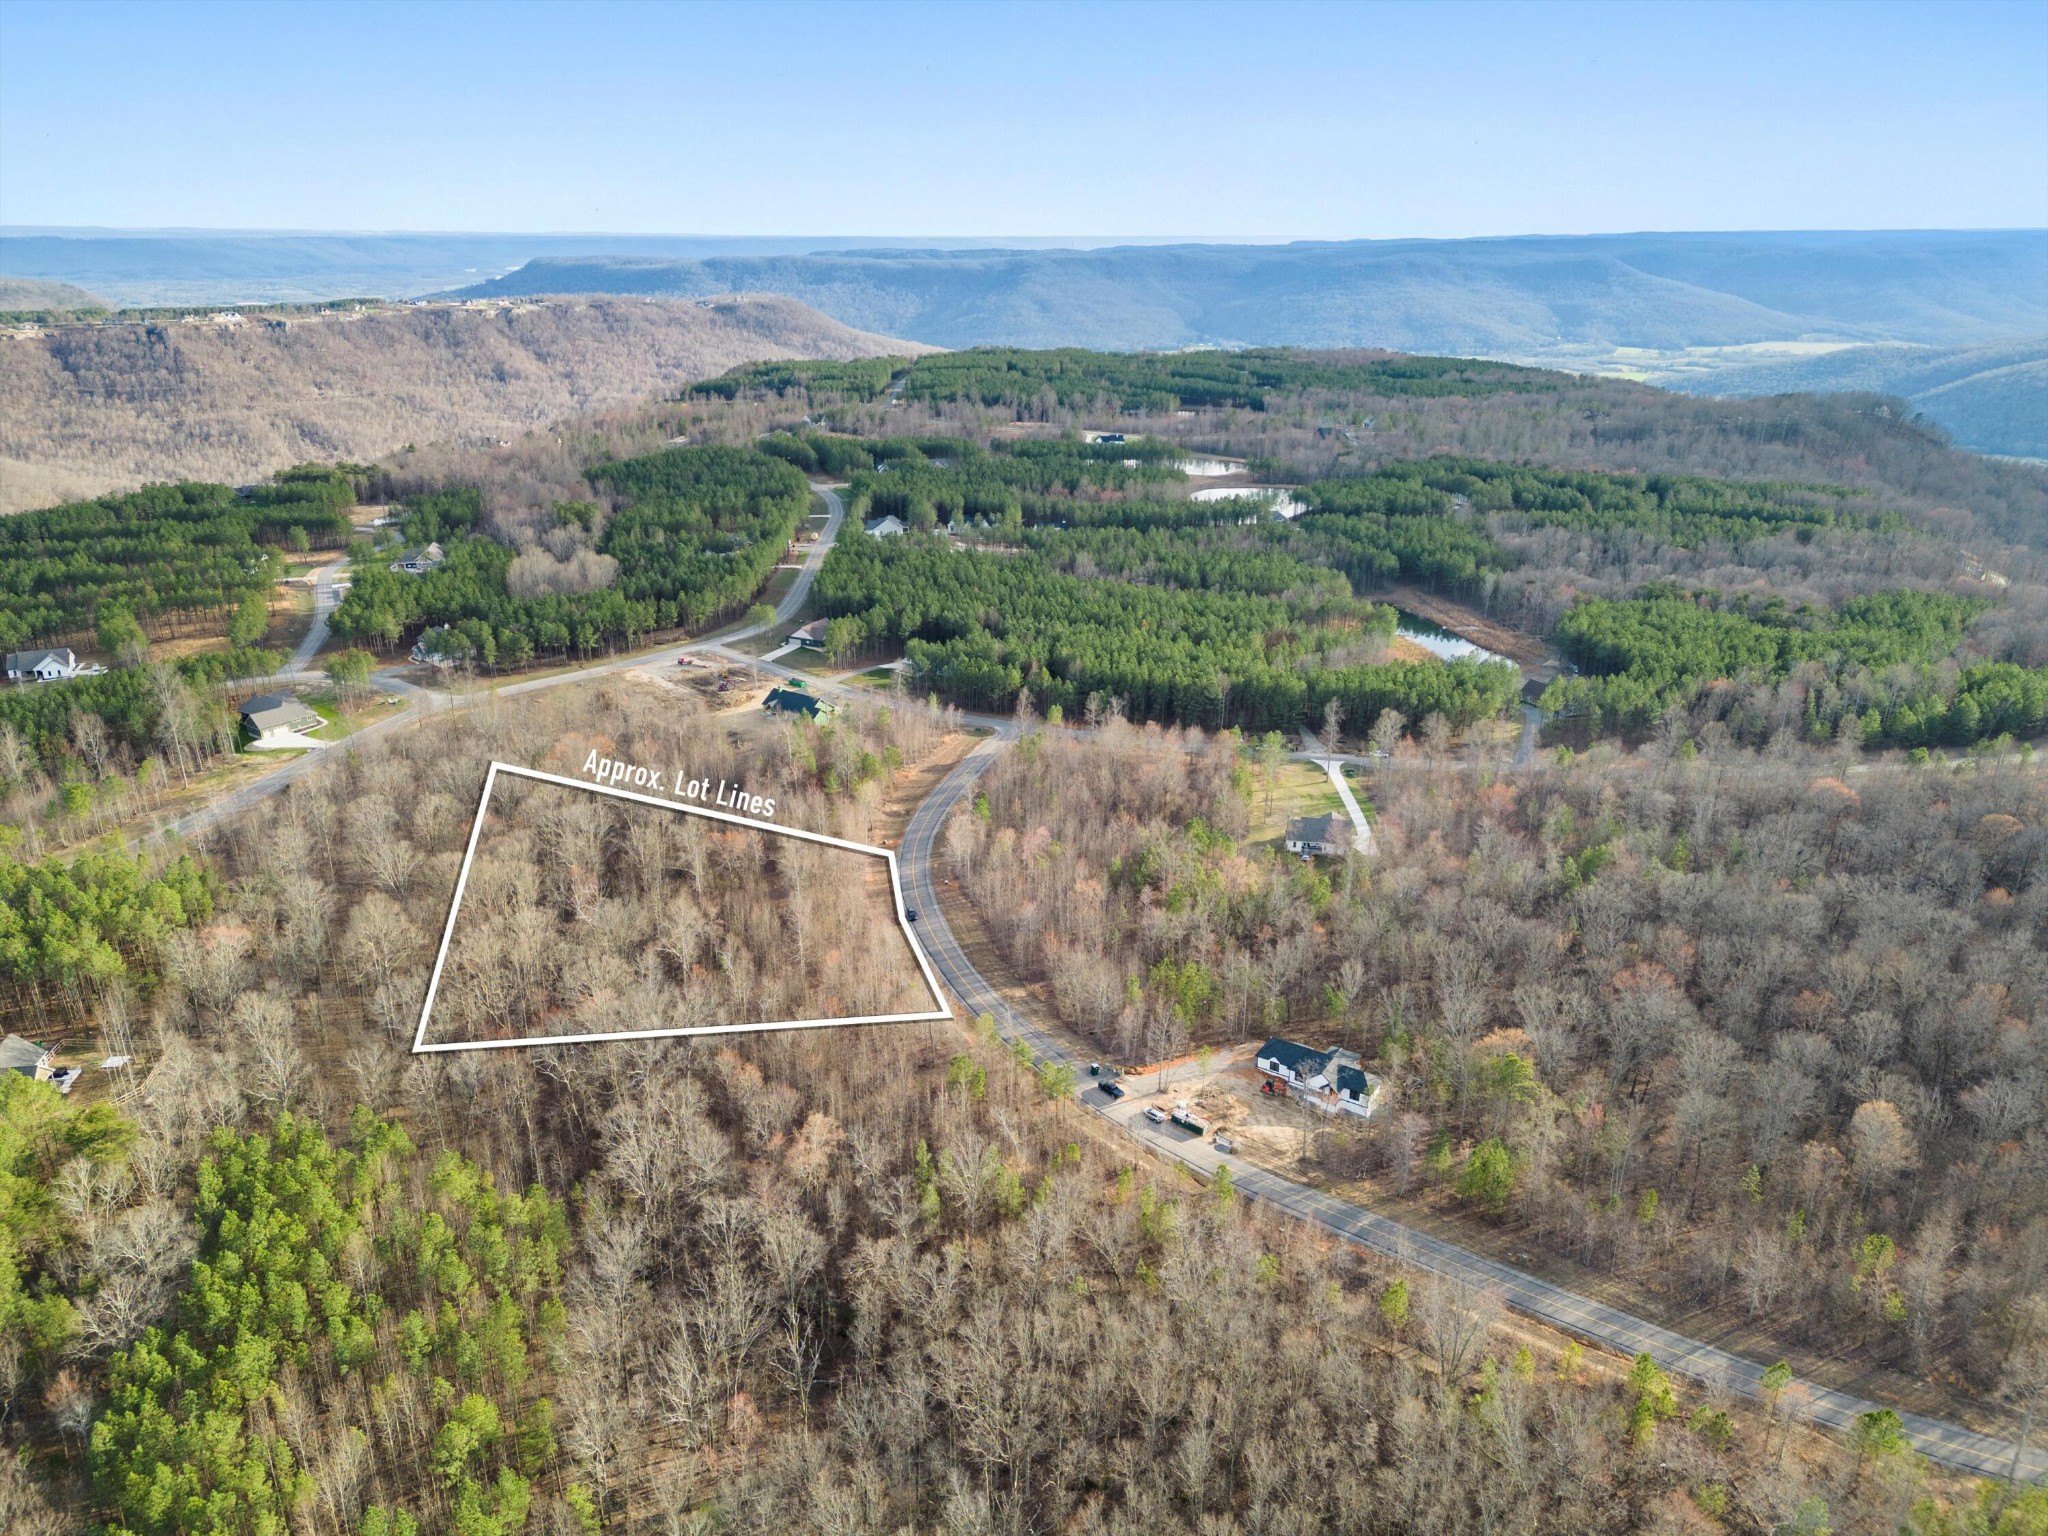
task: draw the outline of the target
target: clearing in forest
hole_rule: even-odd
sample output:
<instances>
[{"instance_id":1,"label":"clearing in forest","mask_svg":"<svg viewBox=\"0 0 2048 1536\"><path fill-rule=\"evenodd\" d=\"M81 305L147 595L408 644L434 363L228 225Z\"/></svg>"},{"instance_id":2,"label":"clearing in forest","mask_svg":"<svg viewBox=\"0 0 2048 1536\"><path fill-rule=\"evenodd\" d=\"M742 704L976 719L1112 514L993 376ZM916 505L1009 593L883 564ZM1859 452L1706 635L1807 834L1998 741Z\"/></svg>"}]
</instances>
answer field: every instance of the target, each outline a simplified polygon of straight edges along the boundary
<instances>
[{"instance_id":1,"label":"clearing in forest","mask_svg":"<svg viewBox=\"0 0 2048 1536\"><path fill-rule=\"evenodd\" d=\"M416 1053L950 1018L950 1013L907 919L894 856L889 850L494 761L487 776L414 1042Z\"/></svg>"}]
</instances>

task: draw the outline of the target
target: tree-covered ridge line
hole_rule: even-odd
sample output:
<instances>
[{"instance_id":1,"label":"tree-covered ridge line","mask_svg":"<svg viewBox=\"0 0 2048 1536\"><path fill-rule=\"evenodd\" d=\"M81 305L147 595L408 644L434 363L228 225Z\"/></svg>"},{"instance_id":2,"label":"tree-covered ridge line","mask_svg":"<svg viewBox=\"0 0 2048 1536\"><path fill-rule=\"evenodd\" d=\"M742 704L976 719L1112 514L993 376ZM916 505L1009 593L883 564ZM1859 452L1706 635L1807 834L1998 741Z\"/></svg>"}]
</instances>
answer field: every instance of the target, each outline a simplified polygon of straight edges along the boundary
<instances>
[{"instance_id":1,"label":"tree-covered ridge line","mask_svg":"<svg viewBox=\"0 0 2048 1536\"><path fill-rule=\"evenodd\" d=\"M1503 514L1507 521L1599 532L1630 531L1688 548L1710 541L1733 543L1788 531L1808 536L1822 528L1899 534L1909 527L1897 513L1869 510L1865 495L1835 485L1727 481L1697 476L1559 470L1480 460L1446 458L1386 465L1366 477L1319 480L1299 494L1316 510L1449 516L1462 502L1481 514Z\"/></svg>"},{"instance_id":2,"label":"tree-covered ridge line","mask_svg":"<svg viewBox=\"0 0 2048 1536\"><path fill-rule=\"evenodd\" d=\"M268 594L278 578L277 546L337 548L349 538L355 493L346 468L307 464L240 492L226 485L186 482L0 518L0 650L54 642L108 628L135 637L173 621L209 621Z\"/></svg>"},{"instance_id":3,"label":"tree-covered ridge line","mask_svg":"<svg viewBox=\"0 0 2048 1536\"><path fill-rule=\"evenodd\" d=\"M556 1459L551 1404L522 1394L538 1348L562 1332L561 1277L570 1237L564 1208L537 1187L524 1196L498 1194L488 1174L452 1150L422 1168L404 1131L358 1109L347 1149L331 1146L316 1121L284 1112L266 1135L217 1130L197 1177L198 1256L171 1319L113 1358L107 1408L91 1429L90 1464L96 1493L117 1514L108 1536L180 1536L203 1532L282 1532L316 1489L294 1446L279 1389L283 1380L334 1383L399 1368L350 1402L340 1433L358 1444L352 1460L384 1493L364 1511L361 1529L393 1535L443 1527L474 1536L510 1536L524 1527L534 1479ZM431 1383L431 1424L409 1425L421 1454L393 1464L388 1419L374 1443L366 1433L381 1397L419 1395L402 1377ZM423 1460L433 1476L422 1483L405 1474Z\"/></svg>"},{"instance_id":4,"label":"tree-covered ridge line","mask_svg":"<svg viewBox=\"0 0 2048 1536\"><path fill-rule=\"evenodd\" d=\"M443 564L421 577L391 570L386 556L365 551L356 561L354 584L331 620L337 637L389 649L430 627L450 632L443 642L486 666L517 666L540 656L584 655L664 629L699 626L744 607L765 582L809 512L810 490L802 472L785 461L749 449L710 446L674 448L636 459L603 462L587 470L588 484L620 502L597 541L597 551L618 562L615 584L598 590L516 596L506 586L515 551L476 529L482 501L473 489L453 488L416 499L406 523L409 533L438 538L445 550ZM589 518L592 507L564 503L556 512L565 521Z\"/></svg>"},{"instance_id":5,"label":"tree-covered ridge line","mask_svg":"<svg viewBox=\"0 0 2048 1536\"><path fill-rule=\"evenodd\" d=\"M1313 352L1281 347L1172 353L1120 353L1071 348L1040 350L982 347L909 359L876 358L853 363L764 363L745 366L692 387L695 394L733 399L743 394L804 391L813 398L829 395L860 402L875 400L899 379L904 399L928 403L974 402L984 406L1034 407L1048 401L1067 408L1101 407L1121 412L1171 412L1178 409L1231 408L1264 411L1281 395L1320 394L1391 397L1444 397L1555 390L1561 381L1543 370L1477 359Z\"/></svg>"},{"instance_id":6,"label":"tree-covered ridge line","mask_svg":"<svg viewBox=\"0 0 2048 1536\"><path fill-rule=\"evenodd\" d=\"M1055 569L1038 555L956 550L936 539L842 541L825 563L814 590L821 610L832 616L827 648L844 655L877 646L903 646L918 682L971 709L1009 709L1026 689L1037 706L1075 716L1120 700L1130 719L1265 731L1321 727L1325 705L1333 698L1360 729L1386 707L1413 719L1435 712L1460 725L1499 711L1514 696L1519 676L1508 664L1320 665L1326 653L1377 653L1396 627L1393 610L1358 601L1319 572L1307 589L1282 597L1249 590L1202 590L1077 576ZM1241 561L1238 586L1255 588L1266 565Z\"/></svg>"},{"instance_id":7,"label":"tree-covered ridge line","mask_svg":"<svg viewBox=\"0 0 2048 1536\"><path fill-rule=\"evenodd\" d=\"M1583 672L1555 681L1544 693L1544 708L1567 714L1585 714L1601 729L1646 729L1672 704L1687 703L1701 687L1749 676L1779 681L1804 668L1814 673L1806 704L1808 734L1824 740L1847 728L1855 739L1900 746L1966 745L2001 734L2024 735L2041 728L2048 703L2048 670L2001 663L1958 664L1945 662L1958 651L1965 628L1987 605L1980 600L1930 592L1894 591L1849 599L1833 611L1718 594L1652 590L1632 599L1585 599L1568 611L1556 630L1557 645Z\"/></svg>"},{"instance_id":8,"label":"tree-covered ridge line","mask_svg":"<svg viewBox=\"0 0 2048 1536\"><path fill-rule=\"evenodd\" d=\"M869 402L885 394L893 378L910 365L910 358L877 357L838 361L812 360L774 361L743 365L717 377L691 385L690 394L702 397L717 397L730 401L748 392L782 394L798 390L812 397L834 396L857 402Z\"/></svg>"},{"instance_id":9,"label":"tree-covered ridge line","mask_svg":"<svg viewBox=\"0 0 2048 1536\"><path fill-rule=\"evenodd\" d=\"M1555 389L1556 377L1541 370L1471 359L1381 355L1312 354L1289 348L1130 354L1092 352L1074 348L1034 351L1009 348L978 348L917 359L903 383L906 398L934 401L973 400L985 405L1034 405L1046 397L1065 407L1104 404L1128 412L1232 407L1264 412L1278 395L1466 396Z\"/></svg>"}]
</instances>

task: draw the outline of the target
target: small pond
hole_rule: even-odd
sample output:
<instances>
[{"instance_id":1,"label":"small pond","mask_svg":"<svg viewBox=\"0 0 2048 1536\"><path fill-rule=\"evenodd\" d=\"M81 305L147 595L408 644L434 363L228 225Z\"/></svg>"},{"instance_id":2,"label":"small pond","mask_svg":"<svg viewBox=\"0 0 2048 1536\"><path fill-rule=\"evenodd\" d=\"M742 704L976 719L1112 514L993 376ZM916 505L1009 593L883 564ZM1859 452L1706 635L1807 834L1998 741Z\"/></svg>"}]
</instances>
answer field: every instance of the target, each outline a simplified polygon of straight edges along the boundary
<instances>
[{"instance_id":1,"label":"small pond","mask_svg":"<svg viewBox=\"0 0 2048 1536\"><path fill-rule=\"evenodd\" d=\"M1410 640L1443 659L1504 660L1509 659L1455 634L1432 621L1397 607L1398 624L1397 635Z\"/></svg>"}]
</instances>

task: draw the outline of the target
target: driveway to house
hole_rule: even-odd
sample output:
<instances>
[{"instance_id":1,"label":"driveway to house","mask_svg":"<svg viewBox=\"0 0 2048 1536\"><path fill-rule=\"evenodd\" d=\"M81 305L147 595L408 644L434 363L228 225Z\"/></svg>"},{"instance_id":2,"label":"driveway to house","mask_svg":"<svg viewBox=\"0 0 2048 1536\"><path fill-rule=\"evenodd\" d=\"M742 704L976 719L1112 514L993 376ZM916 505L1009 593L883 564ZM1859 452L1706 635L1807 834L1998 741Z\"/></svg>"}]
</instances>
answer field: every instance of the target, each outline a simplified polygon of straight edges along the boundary
<instances>
[{"instance_id":1,"label":"driveway to house","mask_svg":"<svg viewBox=\"0 0 2048 1536\"><path fill-rule=\"evenodd\" d=\"M936 846L946 821L1015 732L1012 727L979 744L925 797L908 824L899 853L907 904L920 909L919 939L944 983L970 1014L990 1013L1005 1040L1023 1039L1039 1059L1068 1063L1077 1073L1079 1103L1120 1127L1150 1150L1174 1158L1206 1178L1227 1164L1238 1191L1403 1264L1498 1293L1513 1310L1628 1357L1647 1351L1660 1366L1761 1401L1763 1366L1579 1294L1216 1150L1212 1143L1171 1125L1157 1126L1143 1119L1136 1100L1113 1101L1094 1089L1083 1056L1065 1038L1027 1018L1007 1002L969 960L946 922L934 869ZM2003 1477L2013 1465L2014 1443L1921 1415L1899 1414L1917 1449L1931 1460L1981 1477ZM1884 1405L1805 1382L1795 1412L1824 1427L1847 1431L1859 1416ZM2020 1474L2029 1481L2048 1476L2048 1452L2033 1448L2020 1462Z\"/></svg>"},{"instance_id":2,"label":"driveway to house","mask_svg":"<svg viewBox=\"0 0 2048 1536\"><path fill-rule=\"evenodd\" d=\"M1304 729L1301 733L1303 752L1296 757L1305 757L1323 768L1337 793L1354 830L1354 846L1361 855L1374 856L1378 851L1373 831L1344 775L1340 762L1331 756L1314 734Z\"/></svg>"},{"instance_id":3,"label":"driveway to house","mask_svg":"<svg viewBox=\"0 0 2048 1536\"><path fill-rule=\"evenodd\" d=\"M349 561L346 558L315 571L314 604L313 618L308 632L282 671L288 674L298 674L304 672L328 639L331 617L341 598L339 581L348 571Z\"/></svg>"}]
</instances>

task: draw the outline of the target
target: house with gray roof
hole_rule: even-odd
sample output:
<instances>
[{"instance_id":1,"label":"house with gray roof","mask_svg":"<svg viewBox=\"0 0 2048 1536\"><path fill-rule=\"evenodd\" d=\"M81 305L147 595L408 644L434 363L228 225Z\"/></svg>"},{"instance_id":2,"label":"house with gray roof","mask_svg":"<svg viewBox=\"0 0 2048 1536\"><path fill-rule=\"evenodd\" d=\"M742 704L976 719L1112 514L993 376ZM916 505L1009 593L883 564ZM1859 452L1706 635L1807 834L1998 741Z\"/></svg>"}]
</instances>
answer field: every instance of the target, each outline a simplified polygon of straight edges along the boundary
<instances>
[{"instance_id":1,"label":"house with gray roof","mask_svg":"<svg viewBox=\"0 0 2048 1536\"><path fill-rule=\"evenodd\" d=\"M257 744L287 733L316 730L324 724L322 716L288 692L256 695L241 706L240 714L243 723Z\"/></svg>"},{"instance_id":2,"label":"house with gray roof","mask_svg":"<svg viewBox=\"0 0 2048 1536\"><path fill-rule=\"evenodd\" d=\"M81 669L71 648L56 648L7 654L5 664L6 678L11 681L48 681L68 679L80 675Z\"/></svg>"},{"instance_id":3,"label":"house with gray roof","mask_svg":"<svg viewBox=\"0 0 2048 1536\"><path fill-rule=\"evenodd\" d=\"M1339 813L1331 813L1319 816L1294 818L1288 822L1283 844L1289 852L1306 855L1339 856L1351 849L1353 832L1349 818Z\"/></svg>"},{"instance_id":4,"label":"house with gray roof","mask_svg":"<svg viewBox=\"0 0 2048 1536\"><path fill-rule=\"evenodd\" d=\"M1321 1089L1332 1055L1282 1037L1273 1037L1255 1052L1255 1065L1260 1073L1293 1086Z\"/></svg>"},{"instance_id":5,"label":"house with gray roof","mask_svg":"<svg viewBox=\"0 0 2048 1536\"><path fill-rule=\"evenodd\" d=\"M0 1071L15 1071L38 1080L47 1080L53 1076L54 1047L9 1033L0 1042Z\"/></svg>"}]
</instances>

